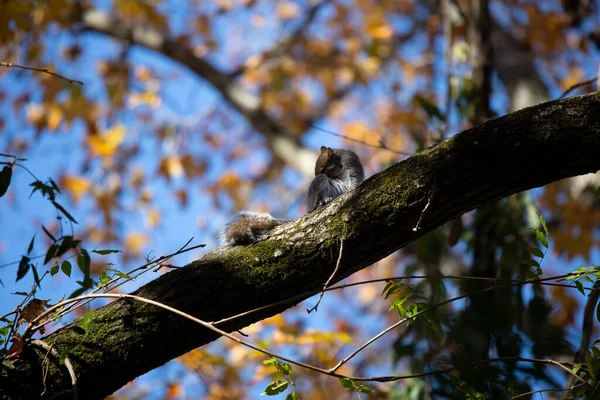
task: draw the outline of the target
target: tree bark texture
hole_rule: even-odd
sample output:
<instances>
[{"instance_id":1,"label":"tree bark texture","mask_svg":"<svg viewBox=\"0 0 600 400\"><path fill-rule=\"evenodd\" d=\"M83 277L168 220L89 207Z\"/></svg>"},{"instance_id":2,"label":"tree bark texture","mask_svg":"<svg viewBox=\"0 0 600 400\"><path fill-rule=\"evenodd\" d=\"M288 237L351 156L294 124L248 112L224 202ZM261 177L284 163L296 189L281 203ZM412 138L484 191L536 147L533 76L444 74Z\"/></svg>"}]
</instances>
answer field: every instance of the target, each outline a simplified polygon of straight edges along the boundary
<instances>
[{"instance_id":1,"label":"tree bark texture","mask_svg":"<svg viewBox=\"0 0 600 400\"><path fill-rule=\"evenodd\" d=\"M503 197L569 177L598 171L600 167L600 91L589 95L545 103L507 115L456 135L371 177L356 189L342 196L327 206L275 229L267 240L251 246L234 248L222 247L180 269L169 272L137 290L134 294L158 301L193 315L205 321L217 321L250 310L294 297L283 305L248 314L219 327L231 332L280 312L319 291L334 270L342 239L344 247L339 270L332 284L379 260L457 216ZM103 398L133 379L192 349L217 339L216 334L181 317L153 306L130 300L118 300L93 312L87 331L79 327L76 322L42 338L64 356L68 356L77 372L79 399ZM12 398L38 398L43 389L41 361L45 354L28 346L9 372L0 374L0 394ZM46 397L72 398L70 378L62 363L54 359L46 378Z\"/></svg>"}]
</instances>

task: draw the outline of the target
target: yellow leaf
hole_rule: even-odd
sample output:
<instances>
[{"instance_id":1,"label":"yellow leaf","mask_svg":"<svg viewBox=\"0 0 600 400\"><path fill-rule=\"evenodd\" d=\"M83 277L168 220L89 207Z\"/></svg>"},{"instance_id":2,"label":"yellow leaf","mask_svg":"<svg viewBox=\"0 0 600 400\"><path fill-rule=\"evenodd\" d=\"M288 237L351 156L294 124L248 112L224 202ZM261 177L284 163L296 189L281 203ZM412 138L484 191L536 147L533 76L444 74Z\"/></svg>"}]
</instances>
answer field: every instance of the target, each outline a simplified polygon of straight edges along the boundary
<instances>
[{"instance_id":1,"label":"yellow leaf","mask_svg":"<svg viewBox=\"0 0 600 400\"><path fill-rule=\"evenodd\" d=\"M139 256L144 246L148 241L148 239L146 235L142 233L129 233L125 240L125 246L129 252L134 254L135 256Z\"/></svg>"},{"instance_id":2,"label":"yellow leaf","mask_svg":"<svg viewBox=\"0 0 600 400\"><path fill-rule=\"evenodd\" d=\"M156 108L161 103L161 99L158 94L154 91L147 91L142 93L132 93L129 97L129 105L133 108L140 105L147 105L152 108Z\"/></svg>"},{"instance_id":3,"label":"yellow leaf","mask_svg":"<svg viewBox=\"0 0 600 400\"><path fill-rule=\"evenodd\" d=\"M59 126L63 116L61 109L57 106L53 105L50 109L48 116L48 128L53 131L55 131L58 127Z\"/></svg>"},{"instance_id":4,"label":"yellow leaf","mask_svg":"<svg viewBox=\"0 0 600 400\"><path fill-rule=\"evenodd\" d=\"M91 186L90 182L86 178L69 175L65 175L61 177L60 182L61 187L65 188L71 195L75 204L78 204L82 196L90 190Z\"/></svg>"},{"instance_id":5,"label":"yellow leaf","mask_svg":"<svg viewBox=\"0 0 600 400\"><path fill-rule=\"evenodd\" d=\"M117 125L102 134L98 135L88 136L86 143L93 155L108 157L112 156L124 139L126 131L123 125Z\"/></svg>"},{"instance_id":6,"label":"yellow leaf","mask_svg":"<svg viewBox=\"0 0 600 400\"><path fill-rule=\"evenodd\" d=\"M161 215L160 211L156 209L151 209L148 213L147 215L146 222L149 227L152 228L156 227L160 221Z\"/></svg>"}]
</instances>

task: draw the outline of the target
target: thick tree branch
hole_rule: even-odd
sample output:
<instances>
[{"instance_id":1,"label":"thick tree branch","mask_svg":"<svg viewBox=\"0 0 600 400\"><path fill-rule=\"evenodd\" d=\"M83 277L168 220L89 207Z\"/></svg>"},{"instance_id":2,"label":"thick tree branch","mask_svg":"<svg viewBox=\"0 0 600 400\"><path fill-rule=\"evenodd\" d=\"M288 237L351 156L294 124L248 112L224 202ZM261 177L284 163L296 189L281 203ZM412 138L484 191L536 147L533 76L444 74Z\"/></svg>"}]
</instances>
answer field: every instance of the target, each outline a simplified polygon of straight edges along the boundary
<instances>
[{"instance_id":1,"label":"thick tree branch","mask_svg":"<svg viewBox=\"0 0 600 400\"><path fill-rule=\"evenodd\" d=\"M589 95L551 102L516 112L456 135L370 178L356 189L337 199L326 207L275 229L266 241L248 247L232 248L222 247L183 268L172 271L137 290L134 294L171 306L205 321L217 321L250 310L297 296L292 300L227 321L220 329L233 331L280 312L322 289L336 263L342 238L344 243L344 256L331 283L337 282L384 257L457 216L503 197L569 177L600 170L600 92ZM79 397L89 399L104 397L134 378L194 348L218 338L215 333L173 314L150 305L123 299L96 310L86 331L74 323L43 339L64 357L68 356L76 372ZM41 354L28 346L7 375L0 374L0 394L15 398L33 398L41 393ZM71 388L71 380L64 366L58 364L48 370L46 389L50 396ZM430 198L431 202L417 232L413 230ZM429 196L435 185L435 196Z\"/></svg>"},{"instance_id":2,"label":"thick tree branch","mask_svg":"<svg viewBox=\"0 0 600 400\"><path fill-rule=\"evenodd\" d=\"M288 165L293 166L307 176L313 176L313 161L316 153L306 149L300 145L298 139L284 126L270 116L264 108L260 98L240 85L236 83L235 74L230 74L220 71L204 59L196 56L191 48L174 40L167 38L160 32L138 26L133 26L97 10L84 12L82 19L85 29L108 35L115 38L156 51L180 63L209 83L222 94L223 98L247 120L254 129L265 135L275 155L281 159Z\"/></svg>"}]
</instances>

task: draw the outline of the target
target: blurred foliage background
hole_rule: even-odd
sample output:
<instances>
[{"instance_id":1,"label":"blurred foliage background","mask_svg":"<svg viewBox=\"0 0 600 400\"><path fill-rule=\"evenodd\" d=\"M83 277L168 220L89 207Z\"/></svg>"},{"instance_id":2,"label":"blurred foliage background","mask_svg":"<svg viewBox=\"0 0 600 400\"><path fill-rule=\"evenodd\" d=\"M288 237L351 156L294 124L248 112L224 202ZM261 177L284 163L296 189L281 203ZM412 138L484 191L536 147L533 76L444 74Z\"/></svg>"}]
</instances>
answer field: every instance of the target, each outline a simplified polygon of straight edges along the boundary
<instances>
[{"instance_id":1,"label":"blurred foliage background","mask_svg":"<svg viewBox=\"0 0 600 400\"><path fill-rule=\"evenodd\" d=\"M8 193L0 201L0 278L2 282L2 314L21 300L11 292L31 289L32 275L13 283L31 236L38 233L32 253L38 272L48 270L59 257L42 262L52 240L42 232L41 223L56 238L68 231L89 248L120 249L119 255L91 258L91 276L95 279L110 267L126 272L152 257L173 252L190 239L216 248L220 229L236 210L267 211L280 218L294 219L306 213L304 198L320 145L351 149L360 155L368 176L483 120L555 98L574 85L581 92L595 89L600 41L598 3L590 0L382 0L271 1L267 0L0 0L0 152L29 159L21 163L43 180L51 176L62 190L59 203L79 222L75 224L37 195L30 197L32 177L16 167ZM454 365L458 372L369 386L377 391L368 398L415 399L438 398L504 398L534 390L564 387L567 375L561 369L513 361L472 368L472 362L497 357L518 356L571 361L580 344L584 297L570 287L529 285L488 292L439 310L439 329L421 318L376 342L339 372L358 375L403 375ZM541 248L531 229L542 229L536 211L543 215L549 228L550 248L541 265L546 277L598 263L600 204L595 196L600 174L577 177L508 198L466 215L348 279L352 281L407 275L443 275L527 279L530 247ZM381 295L385 283L372 283L326 294L318 314L307 315L303 305L243 330L254 342L304 361L328 367L399 317ZM111 398L189 398L226 399L255 398L273 376L272 369L261 364L264 356L227 341L221 340L189 353L123 388ZM408 279L429 305L489 286L484 280ZM296 390L303 399L357 398L332 378L294 368ZM69 277L61 273L46 278L37 297L56 300L76 289L79 270ZM204 254L201 249L174 260L182 265ZM142 279L118 289L125 291L146 281ZM57 75L20 67L48 68Z\"/></svg>"}]
</instances>

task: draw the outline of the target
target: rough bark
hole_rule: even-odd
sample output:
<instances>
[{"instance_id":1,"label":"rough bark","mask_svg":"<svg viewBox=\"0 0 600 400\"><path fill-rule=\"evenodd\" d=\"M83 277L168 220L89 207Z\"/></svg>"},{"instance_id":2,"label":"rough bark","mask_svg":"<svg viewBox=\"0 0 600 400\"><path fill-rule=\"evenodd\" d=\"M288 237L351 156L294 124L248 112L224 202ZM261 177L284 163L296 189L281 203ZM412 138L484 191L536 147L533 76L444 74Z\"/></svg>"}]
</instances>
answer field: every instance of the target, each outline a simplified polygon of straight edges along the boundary
<instances>
[{"instance_id":1,"label":"rough bark","mask_svg":"<svg viewBox=\"0 0 600 400\"><path fill-rule=\"evenodd\" d=\"M172 271L137 290L135 294L155 300L192 314L205 321L215 321L266 305L297 296L283 305L250 314L221 326L230 332L280 312L319 290L334 269L338 255L340 240L344 239L344 252L335 282L381 259L427 232L468 211L503 197L568 177L594 172L600 169L600 92L589 95L551 102L516 112L456 135L366 180L361 186L315 212L276 228L267 240L252 246L236 248L220 248L183 268ZM215 334L167 311L138 302L122 300L94 311L87 333L73 323L44 338L73 363L77 374L79 398L91 399L104 397L134 378L192 349L216 339ZM8 375L0 374L0 393L13 399L39 397L42 380L40 365L43 355L28 347ZM59 364L51 367L46 378L46 397L63 392L58 397L71 398L69 375ZM413 230L422 215L420 230Z\"/></svg>"}]
</instances>

